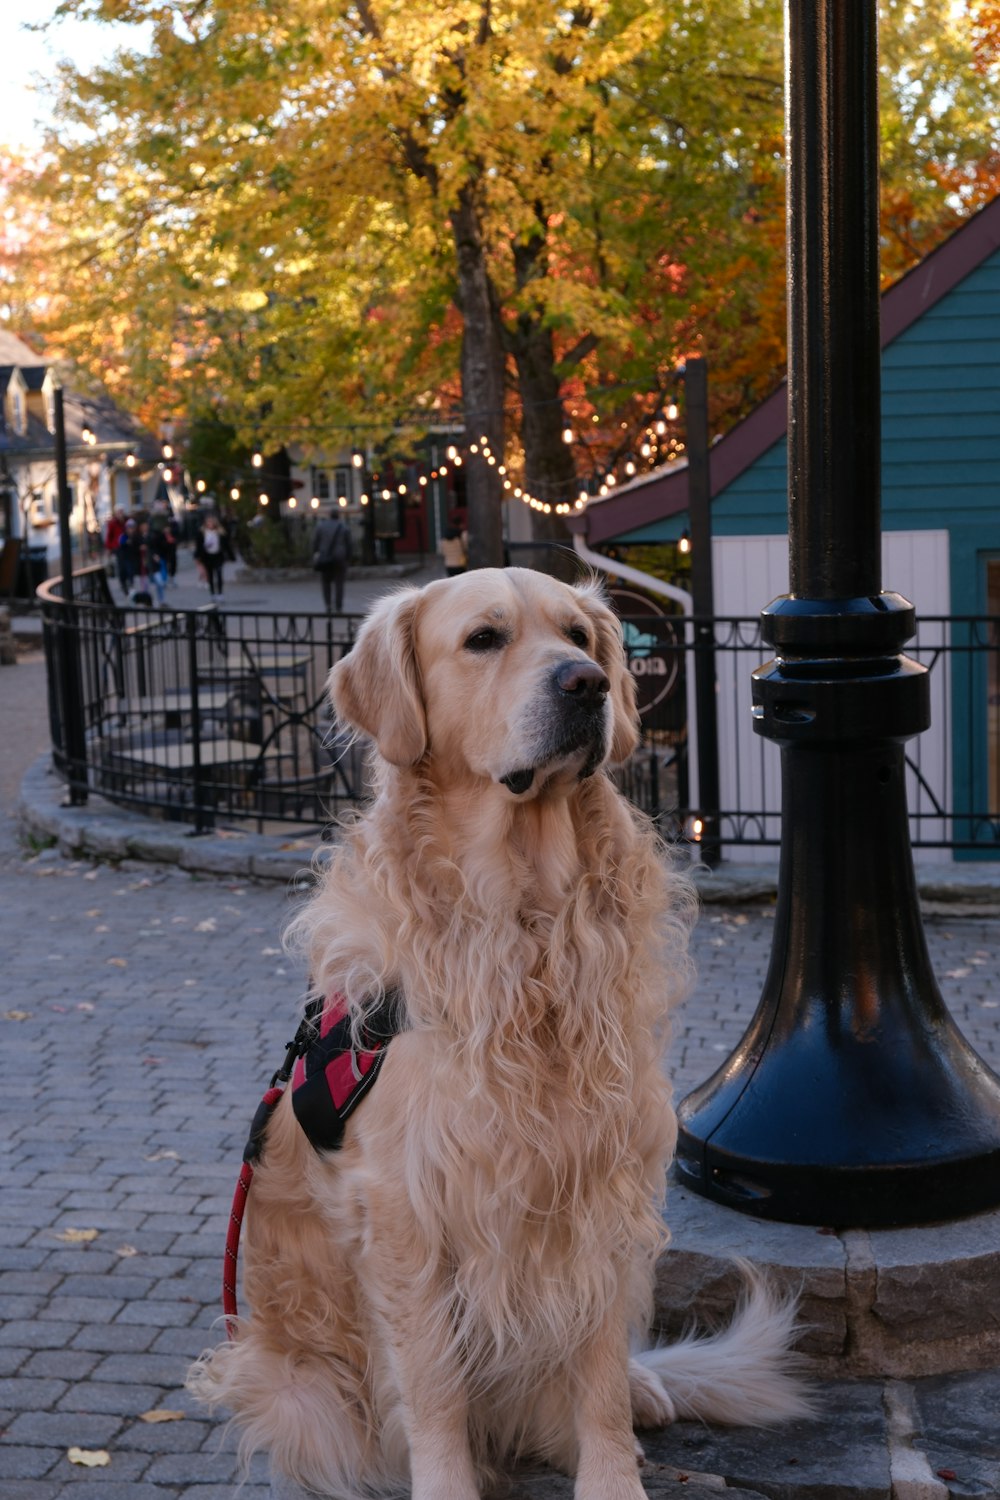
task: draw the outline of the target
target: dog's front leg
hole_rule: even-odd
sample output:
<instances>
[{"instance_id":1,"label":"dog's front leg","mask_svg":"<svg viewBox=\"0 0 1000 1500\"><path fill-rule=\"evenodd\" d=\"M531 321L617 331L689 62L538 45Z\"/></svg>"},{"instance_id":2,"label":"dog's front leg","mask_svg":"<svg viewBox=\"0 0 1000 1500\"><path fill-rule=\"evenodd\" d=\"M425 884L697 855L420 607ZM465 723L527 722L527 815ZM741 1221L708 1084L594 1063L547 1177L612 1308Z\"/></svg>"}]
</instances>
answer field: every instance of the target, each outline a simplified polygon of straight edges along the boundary
<instances>
[{"instance_id":1,"label":"dog's front leg","mask_svg":"<svg viewBox=\"0 0 1000 1500\"><path fill-rule=\"evenodd\" d=\"M448 1317L442 1313L447 1303L447 1292L414 1266L411 1278L398 1280L392 1300L383 1300L379 1315L380 1333L387 1344L408 1445L411 1482L411 1500L479 1500L479 1490L469 1441L468 1402L463 1378L449 1336Z\"/></svg>"},{"instance_id":2,"label":"dog's front leg","mask_svg":"<svg viewBox=\"0 0 1000 1500\"><path fill-rule=\"evenodd\" d=\"M403 1318L394 1320L394 1359L408 1447L413 1500L478 1500L478 1487L469 1441L468 1404L462 1387L452 1371L442 1369L441 1350L431 1347L426 1332L436 1326L440 1311L416 1299Z\"/></svg>"},{"instance_id":3,"label":"dog's front leg","mask_svg":"<svg viewBox=\"0 0 1000 1500\"><path fill-rule=\"evenodd\" d=\"M636 1446L632 1428L628 1368L628 1340L624 1320L612 1310L586 1346L579 1351L574 1360L574 1384L576 1388L575 1418L579 1456L575 1488L575 1500L644 1500L645 1492L638 1475Z\"/></svg>"}]
</instances>

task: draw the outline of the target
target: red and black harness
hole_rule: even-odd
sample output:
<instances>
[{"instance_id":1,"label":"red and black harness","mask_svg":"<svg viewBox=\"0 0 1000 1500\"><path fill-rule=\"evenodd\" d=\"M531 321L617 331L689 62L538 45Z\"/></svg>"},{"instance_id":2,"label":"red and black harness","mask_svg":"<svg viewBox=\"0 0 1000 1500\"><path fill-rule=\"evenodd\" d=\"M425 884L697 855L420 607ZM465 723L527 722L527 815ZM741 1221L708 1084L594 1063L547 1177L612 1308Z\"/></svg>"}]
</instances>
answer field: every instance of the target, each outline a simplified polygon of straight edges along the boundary
<instances>
[{"instance_id":1,"label":"red and black harness","mask_svg":"<svg viewBox=\"0 0 1000 1500\"><path fill-rule=\"evenodd\" d=\"M228 1320L237 1317L236 1282L241 1227L255 1165L260 1156L271 1114L291 1081L293 1114L316 1150L338 1150L342 1144L347 1119L374 1084L391 1038L400 1031L400 1007L397 993L391 992L366 1016L355 1044L347 1001L340 994L314 1000L306 1008L301 1024L253 1117L231 1210L223 1270L223 1311ZM230 1321L229 1330L231 1338L235 1329Z\"/></svg>"}]
</instances>

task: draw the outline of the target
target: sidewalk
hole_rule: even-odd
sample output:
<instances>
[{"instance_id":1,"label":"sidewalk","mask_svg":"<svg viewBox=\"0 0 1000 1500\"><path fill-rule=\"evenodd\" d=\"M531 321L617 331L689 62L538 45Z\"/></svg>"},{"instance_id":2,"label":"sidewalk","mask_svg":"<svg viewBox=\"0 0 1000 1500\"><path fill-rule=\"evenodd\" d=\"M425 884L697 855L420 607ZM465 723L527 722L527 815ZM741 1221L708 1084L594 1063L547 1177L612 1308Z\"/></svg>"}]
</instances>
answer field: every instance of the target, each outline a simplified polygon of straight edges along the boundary
<instances>
[{"instance_id":1,"label":"sidewalk","mask_svg":"<svg viewBox=\"0 0 1000 1500\"><path fill-rule=\"evenodd\" d=\"M223 1241L248 1120L290 1034L304 978L280 951L280 931L299 893L287 878L265 883L232 866L213 874L159 861L68 859L51 847L26 857L6 830L0 840L0 1191L0 1500L235 1500L238 1475L231 1446L182 1391L186 1363L217 1337ZM987 1371L917 1380L824 1383L817 1420L766 1435L680 1425L647 1441L646 1487L650 1496L787 1500L946 1500L950 1496L1000 1496L1000 1443L995 1435L1000 1373ZM770 951L774 906L745 900L705 906L694 937L699 983L675 1022L670 1064L678 1097L705 1078L732 1049L756 1005ZM1000 909L987 899L976 906L933 907L926 927L935 971L957 1023L987 1062L1000 1069ZM0 671L0 732L5 763L27 766L36 758L38 714L44 714L44 676L38 661ZM508 1500L570 1500L570 1482L539 1471L514 1480ZM734 1215L734 1239L753 1257L755 1221ZM914 1338L932 1312L924 1286L913 1290ZM247 1500L270 1495L262 1462L240 1494ZM997 1321L996 1285L983 1289L983 1321ZM70 1462L70 1449L109 1459L96 1468ZM306 864L309 850L292 850L293 867ZM838 1253L836 1237L814 1241ZM8 812L10 775L0 783Z\"/></svg>"}]
</instances>

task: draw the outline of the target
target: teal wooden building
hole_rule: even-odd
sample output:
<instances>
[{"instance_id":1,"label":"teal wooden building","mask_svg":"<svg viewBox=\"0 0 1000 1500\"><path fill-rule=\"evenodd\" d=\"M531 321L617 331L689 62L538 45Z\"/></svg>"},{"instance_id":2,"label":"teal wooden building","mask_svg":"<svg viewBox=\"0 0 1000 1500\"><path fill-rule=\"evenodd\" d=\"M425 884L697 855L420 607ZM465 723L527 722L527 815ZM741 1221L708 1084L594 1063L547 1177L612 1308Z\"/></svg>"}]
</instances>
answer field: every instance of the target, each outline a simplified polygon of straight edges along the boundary
<instances>
[{"instance_id":1,"label":"teal wooden building","mask_svg":"<svg viewBox=\"0 0 1000 1500\"><path fill-rule=\"evenodd\" d=\"M1000 673L997 628L1000 612L1000 203L997 197L882 296L882 480L883 586L911 598L922 621L915 654L931 663L933 728L914 743L911 794L915 838L927 858L1000 857ZM723 616L754 616L770 599L787 591L786 394L784 384L711 449L714 608ZM626 560L630 543L675 545L688 528L686 464L680 463L643 476L591 503L569 524L595 552L612 544ZM736 762L746 748L744 725L730 726Z\"/></svg>"}]
</instances>

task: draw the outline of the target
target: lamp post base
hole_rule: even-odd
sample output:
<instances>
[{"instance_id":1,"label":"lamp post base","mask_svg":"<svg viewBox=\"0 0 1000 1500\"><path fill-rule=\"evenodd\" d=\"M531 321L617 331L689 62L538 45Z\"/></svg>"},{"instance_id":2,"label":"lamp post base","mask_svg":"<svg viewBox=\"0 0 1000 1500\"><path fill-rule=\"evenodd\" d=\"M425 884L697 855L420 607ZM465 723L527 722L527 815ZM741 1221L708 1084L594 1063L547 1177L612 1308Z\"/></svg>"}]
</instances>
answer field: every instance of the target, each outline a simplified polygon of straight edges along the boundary
<instances>
[{"instance_id":1,"label":"lamp post base","mask_svg":"<svg viewBox=\"0 0 1000 1500\"><path fill-rule=\"evenodd\" d=\"M962 1037L940 997L924 939L907 825L904 742L927 723L926 671L890 649L912 629L912 611L896 595L823 612L801 600L780 600L765 613L765 627L783 655L754 674L755 726L782 746L782 838L778 896L771 962L758 1009L740 1045L717 1073L683 1101L679 1109L678 1176L693 1191L758 1217L831 1226L898 1227L973 1213L1000 1204L1000 1082ZM865 636L876 649L869 655L857 649ZM812 644L792 650L796 634Z\"/></svg>"}]
</instances>

